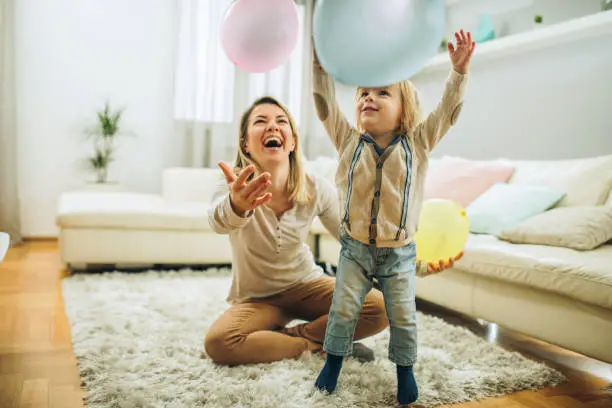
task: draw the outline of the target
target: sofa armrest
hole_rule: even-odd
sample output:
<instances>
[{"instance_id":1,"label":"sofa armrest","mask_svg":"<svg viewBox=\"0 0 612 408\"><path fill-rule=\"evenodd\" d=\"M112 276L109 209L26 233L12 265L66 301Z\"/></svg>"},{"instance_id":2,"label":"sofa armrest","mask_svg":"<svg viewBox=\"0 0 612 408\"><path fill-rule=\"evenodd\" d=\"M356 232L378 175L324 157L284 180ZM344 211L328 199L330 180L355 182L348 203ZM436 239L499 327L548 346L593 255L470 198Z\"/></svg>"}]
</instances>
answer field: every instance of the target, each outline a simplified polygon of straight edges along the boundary
<instances>
[{"instance_id":1,"label":"sofa armrest","mask_svg":"<svg viewBox=\"0 0 612 408\"><path fill-rule=\"evenodd\" d=\"M225 183L221 169L215 168L197 168L176 167L163 170L162 177L162 195L166 203L172 204L190 202L200 202L211 203L214 193L221 183Z\"/></svg>"}]
</instances>

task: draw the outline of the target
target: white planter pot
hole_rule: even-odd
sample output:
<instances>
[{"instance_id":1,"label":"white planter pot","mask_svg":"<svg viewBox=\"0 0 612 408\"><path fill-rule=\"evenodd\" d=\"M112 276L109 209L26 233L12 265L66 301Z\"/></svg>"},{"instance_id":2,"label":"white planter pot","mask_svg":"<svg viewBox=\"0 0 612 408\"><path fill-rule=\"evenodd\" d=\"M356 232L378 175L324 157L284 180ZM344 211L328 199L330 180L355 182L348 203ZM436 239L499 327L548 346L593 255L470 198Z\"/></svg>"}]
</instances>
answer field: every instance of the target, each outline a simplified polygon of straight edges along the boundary
<instances>
[{"instance_id":1,"label":"white planter pot","mask_svg":"<svg viewBox=\"0 0 612 408\"><path fill-rule=\"evenodd\" d=\"M83 185L83 190L89 191L112 192L121 191L122 188L119 182L110 182L100 183L90 182Z\"/></svg>"}]
</instances>

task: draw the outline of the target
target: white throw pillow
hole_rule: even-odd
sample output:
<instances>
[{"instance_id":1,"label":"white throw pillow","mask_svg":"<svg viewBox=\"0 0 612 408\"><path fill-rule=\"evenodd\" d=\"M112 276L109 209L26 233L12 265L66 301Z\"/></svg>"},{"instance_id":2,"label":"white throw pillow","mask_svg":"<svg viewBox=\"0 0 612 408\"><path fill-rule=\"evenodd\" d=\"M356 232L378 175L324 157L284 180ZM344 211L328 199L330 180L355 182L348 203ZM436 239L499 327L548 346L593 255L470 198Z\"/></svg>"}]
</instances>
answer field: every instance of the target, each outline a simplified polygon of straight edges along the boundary
<instances>
[{"instance_id":1,"label":"white throw pillow","mask_svg":"<svg viewBox=\"0 0 612 408\"><path fill-rule=\"evenodd\" d=\"M540 161L518 160L500 160L515 166L515 170L508 184L544 186L552 187L565 192L565 196L555 207L576 206L601 205L605 203L612 188L612 155L598 157L561 160L544 160Z\"/></svg>"},{"instance_id":2,"label":"white throw pillow","mask_svg":"<svg viewBox=\"0 0 612 408\"><path fill-rule=\"evenodd\" d=\"M612 207L606 206L580 206L574 207L556 208L537 215L513 227L507 228L500 233L499 238L517 244L528 244L545 245L569 248L579 250L592 250L612 239Z\"/></svg>"}]
</instances>

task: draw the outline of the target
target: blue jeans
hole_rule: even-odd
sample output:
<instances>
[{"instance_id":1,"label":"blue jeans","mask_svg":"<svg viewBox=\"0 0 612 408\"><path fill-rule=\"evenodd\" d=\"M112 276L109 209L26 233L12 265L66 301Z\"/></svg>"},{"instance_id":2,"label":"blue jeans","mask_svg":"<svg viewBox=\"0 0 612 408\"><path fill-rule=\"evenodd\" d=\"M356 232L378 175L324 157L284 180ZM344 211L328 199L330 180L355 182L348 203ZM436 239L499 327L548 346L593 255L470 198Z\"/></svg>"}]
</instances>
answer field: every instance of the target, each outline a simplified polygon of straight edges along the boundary
<instances>
[{"instance_id":1,"label":"blue jeans","mask_svg":"<svg viewBox=\"0 0 612 408\"><path fill-rule=\"evenodd\" d=\"M399 248L378 248L364 244L351 238L344 230L344 226L340 226L339 234L342 247L336 275L336 283L329 315L323 349L329 354L341 356L351 355L355 327L363 304L365 295L372 289L374 276L379 281L384 296L385 306L390 325L389 359L396 364L406 366L415 364L417 355L417 324L414 286L416 247L414 242Z\"/></svg>"}]
</instances>

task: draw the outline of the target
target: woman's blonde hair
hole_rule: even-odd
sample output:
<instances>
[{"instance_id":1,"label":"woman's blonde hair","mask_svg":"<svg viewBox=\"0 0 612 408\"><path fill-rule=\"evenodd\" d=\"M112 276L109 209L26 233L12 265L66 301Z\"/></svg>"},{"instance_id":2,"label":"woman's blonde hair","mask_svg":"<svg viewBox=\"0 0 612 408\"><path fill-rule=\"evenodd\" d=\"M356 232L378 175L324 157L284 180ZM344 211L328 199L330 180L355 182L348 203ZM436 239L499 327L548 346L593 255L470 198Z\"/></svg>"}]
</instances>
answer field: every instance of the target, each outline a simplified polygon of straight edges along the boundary
<instances>
[{"instance_id":1,"label":"woman's blonde hair","mask_svg":"<svg viewBox=\"0 0 612 408\"><path fill-rule=\"evenodd\" d=\"M287 188L290 200L303 204L311 201L312 197L307 180L304 162L305 162L300 150L299 143L299 138L296 125L294 120L288 109L275 98L267 96L256 99L247 110L243 114L240 121L239 138L239 147L235 162L235 171L238 172L251 164L255 165L257 170L251 177L260 172L259 166L254 162L246 151L247 136L249 123L249 119L253 111L257 106L265 104L271 104L277 106L284 111L288 118L295 142L294 150L289 155L290 167Z\"/></svg>"},{"instance_id":2,"label":"woman's blonde hair","mask_svg":"<svg viewBox=\"0 0 612 408\"><path fill-rule=\"evenodd\" d=\"M397 83L400 93L400 98L402 106L399 132L406 133L414 129L414 128L421 120L421 110L416 88L413 85L409 80L403 80ZM356 127L362 134L364 131L361 122L358 110L356 113ZM363 87L358 87L356 91L356 101L359 100Z\"/></svg>"}]
</instances>

